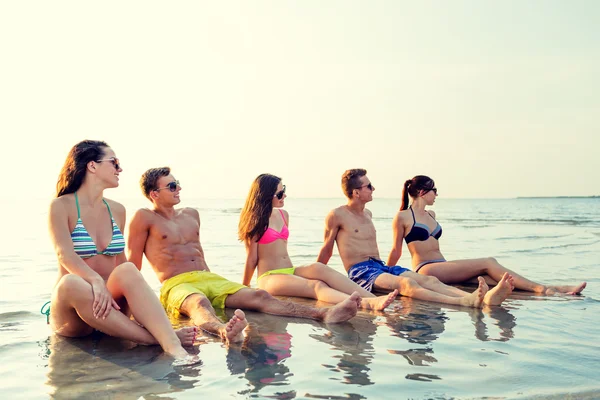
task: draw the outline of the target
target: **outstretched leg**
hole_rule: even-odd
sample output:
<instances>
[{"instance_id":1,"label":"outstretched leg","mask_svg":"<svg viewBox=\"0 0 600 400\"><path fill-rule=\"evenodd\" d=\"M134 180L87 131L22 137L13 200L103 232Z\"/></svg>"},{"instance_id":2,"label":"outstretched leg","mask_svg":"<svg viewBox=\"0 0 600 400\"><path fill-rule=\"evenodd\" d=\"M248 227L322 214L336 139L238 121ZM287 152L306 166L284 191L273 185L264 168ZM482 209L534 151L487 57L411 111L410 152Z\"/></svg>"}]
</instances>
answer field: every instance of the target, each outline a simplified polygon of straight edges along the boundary
<instances>
[{"instance_id":1,"label":"outstretched leg","mask_svg":"<svg viewBox=\"0 0 600 400\"><path fill-rule=\"evenodd\" d=\"M379 289L390 290L397 289L402 295L422 300L448 304L460 305L479 308L483 308L483 299L487 292L487 286L482 278L479 282L478 288L472 293L462 297L457 297L439 293L423 287L413 279L409 277L395 276L387 273L383 273L376 278L375 283L375 287Z\"/></svg>"},{"instance_id":2,"label":"outstretched leg","mask_svg":"<svg viewBox=\"0 0 600 400\"><path fill-rule=\"evenodd\" d=\"M266 291L261 289L257 290L248 288L244 288L234 294L227 296L225 303L226 307L248 309L275 315L306 318L332 323L336 323L345 321L355 316L360 305L361 299L358 293L354 293L347 299L332 307L326 308L315 308L287 301L281 301L275 298Z\"/></svg>"},{"instance_id":3,"label":"outstretched leg","mask_svg":"<svg viewBox=\"0 0 600 400\"><path fill-rule=\"evenodd\" d=\"M515 288L521 290L544 294L553 294L557 292L571 294L579 294L586 286L585 282L578 285L549 286L534 282L506 268L497 262L496 258L485 258L481 259L474 259L460 260L427 264L420 269L418 273L437 277L441 281L448 284L459 283L463 282L475 277L488 274L492 279L499 282L505 273L509 273L513 278Z\"/></svg>"},{"instance_id":4,"label":"outstretched leg","mask_svg":"<svg viewBox=\"0 0 600 400\"><path fill-rule=\"evenodd\" d=\"M351 294L347 294L333 288L323 281L319 279L310 279L302 276L278 274L274 274L261 278L258 283L259 288L263 289L275 296L292 296L310 298L334 304L340 303L348 299ZM384 296L380 296L376 297L369 292L360 288L371 296L368 298L363 298L359 307L371 310L382 310L391 304L397 295L397 291ZM345 277L340 275L340 276L358 287L356 284Z\"/></svg>"},{"instance_id":5,"label":"outstretched leg","mask_svg":"<svg viewBox=\"0 0 600 400\"><path fill-rule=\"evenodd\" d=\"M234 311L234 316L225 324L217 317L210 301L202 293L195 293L187 297L183 302L179 311L192 319L193 323L201 329L213 335L218 336L227 344L235 342L240 342L244 340L243 330L248 324L244 312L238 309Z\"/></svg>"}]
</instances>

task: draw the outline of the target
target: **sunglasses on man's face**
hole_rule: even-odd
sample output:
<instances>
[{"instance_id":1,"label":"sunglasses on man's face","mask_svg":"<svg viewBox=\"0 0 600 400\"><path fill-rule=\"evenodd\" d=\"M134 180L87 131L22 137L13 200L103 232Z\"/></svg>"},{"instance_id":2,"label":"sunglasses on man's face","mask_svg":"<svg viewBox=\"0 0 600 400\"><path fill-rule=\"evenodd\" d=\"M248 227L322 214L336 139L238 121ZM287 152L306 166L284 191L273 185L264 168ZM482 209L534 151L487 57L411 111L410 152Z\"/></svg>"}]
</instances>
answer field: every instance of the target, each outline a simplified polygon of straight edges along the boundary
<instances>
[{"instance_id":1,"label":"sunglasses on man's face","mask_svg":"<svg viewBox=\"0 0 600 400\"><path fill-rule=\"evenodd\" d=\"M373 187L372 183L368 183L367 185L364 185L358 188L359 190L365 187L366 187L371 191L375 190L374 189L374 185Z\"/></svg>"},{"instance_id":2,"label":"sunglasses on man's face","mask_svg":"<svg viewBox=\"0 0 600 400\"><path fill-rule=\"evenodd\" d=\"M286 186L284 185L283 185L283 189L275 194L274 197L275 197L279 200L281 200L282 199L284 195L286 190Z\"/></svg>"},{"instance_id":3,"label":"sunglasses on man's face","mask_svg":"<svg viewBox=\"0 0 600 400\"><path fill-rule=\"evenodd\" d=\"M178 180L175 181L170 182L164 187L153 190L155 191L159 191L165 189L169 189L171 193L176 191L178 187L181 187L180 184Z\"/></svg>"},{"instance_id":4,"label":"sunglasses on man's face","mask_svg":"<svg viewBox=\"0 0 600 400\"><path fill-rule=\"evenodd\" d=\"M115 157L110 157L112 158L103 159L95 161L99 163L106 161L110 161L112 163L116 170L119 170L120 168L120 164L119 159Z\"/></svg>"}]
</instances>

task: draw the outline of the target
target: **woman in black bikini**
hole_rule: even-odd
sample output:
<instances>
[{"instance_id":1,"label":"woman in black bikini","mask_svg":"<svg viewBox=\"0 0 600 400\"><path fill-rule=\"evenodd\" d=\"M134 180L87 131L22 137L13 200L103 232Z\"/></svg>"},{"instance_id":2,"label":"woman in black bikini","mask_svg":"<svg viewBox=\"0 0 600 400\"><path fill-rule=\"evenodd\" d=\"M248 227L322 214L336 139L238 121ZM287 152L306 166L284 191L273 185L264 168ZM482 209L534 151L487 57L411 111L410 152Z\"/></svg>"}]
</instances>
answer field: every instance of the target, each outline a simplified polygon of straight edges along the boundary
<instances>
[{"instance_id":1,"label":"woman in black bikini","mask_svg":"<svg viewBox=\"0 0 600 400\"><path fill-rule=\"evenodd\" d=\"M424 209L434 204L437 194L437 189L433 180L427 176L419 175L406 181L404 185L400 210L393 219L393 241L392 248L387 261L387 265L395 265L401 255L403 238L406 242L412 258L412 263L414 271L422 274L436 277L444 283L449 284L464 282L481 275L487 275L497 283L506 272L513 276L515 289L544 294L564 293L569 294L579 294L586 286L585 282L575 286L566 285L562 286L549 286L531 281L499 264L495 258L487 258L446 261L441 252L438 241L442 234L441 227L435 218L435 212ZM408 207L409 194L412 200L410 207Z\"/></svg>"}]
</instances>

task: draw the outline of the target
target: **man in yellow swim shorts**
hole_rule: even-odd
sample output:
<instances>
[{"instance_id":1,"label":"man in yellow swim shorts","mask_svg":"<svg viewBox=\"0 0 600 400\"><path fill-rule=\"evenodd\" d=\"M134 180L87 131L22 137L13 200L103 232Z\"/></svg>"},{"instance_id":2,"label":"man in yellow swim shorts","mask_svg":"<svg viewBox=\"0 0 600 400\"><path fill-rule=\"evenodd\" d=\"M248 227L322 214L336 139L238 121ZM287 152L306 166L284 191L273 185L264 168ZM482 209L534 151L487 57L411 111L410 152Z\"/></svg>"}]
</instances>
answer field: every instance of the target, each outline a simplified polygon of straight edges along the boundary
<instances>
[{"instance_id":1,"label":"man in yellow swim shorts","mask_svg":"<svg viewBox=\"0 0 600 400\"><path fill-rule=\"evenodd\" d=\"M181 186L171 173L169 167L148 169L141 177L140 184L143 193L153 204L153 209L139 209L134 215L130 223L127 241L128 259L141 269L144 253L162 284L160 295L161 302L167 311L175 315L183 314L191 318L195 325L210 333L220 337L226 343L243 341L243 331L247 324L244 313L240 309L252 310L276 315L308 318L330 323L343 322L355 316L360 302L360 297L357 292L343 302L328 308L316 308L276 299L264 290L250 288L228 280L210 271L205 261L203 249L200 242L200 217L197 210L189 207L175 208L180 202ZM224 323L216 317L214 307L219 308L227 307L236 309L230 321Z\"/></svg>"}]
</instances>

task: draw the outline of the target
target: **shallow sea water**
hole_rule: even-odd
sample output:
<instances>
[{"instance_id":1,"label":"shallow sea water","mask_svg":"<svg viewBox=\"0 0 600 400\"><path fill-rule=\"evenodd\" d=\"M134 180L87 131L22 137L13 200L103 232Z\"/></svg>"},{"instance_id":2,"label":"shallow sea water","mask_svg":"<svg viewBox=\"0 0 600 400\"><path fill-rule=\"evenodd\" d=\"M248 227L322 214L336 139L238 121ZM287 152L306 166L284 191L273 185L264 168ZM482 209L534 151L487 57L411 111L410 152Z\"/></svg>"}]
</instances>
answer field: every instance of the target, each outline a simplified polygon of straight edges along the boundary
<instances>
[{"instance_id":1,"label":"shallow sea water","mask_svg":"<svg viewBox=\"0 0 600 400\"><path fill-rule=\"evenodd\" d=\"M361 312L347 323L330 325L297 318L286 318L246 312L251 325L243 345L227 348L213 337L203 335L191 351L199 353L203 363L189 367L173 367L158 347L139 346L99 334L81 339L66 339L52 335L39 309L49 297L56 277L56 260L46 233L46 201L32 202L29 215L6 216L5 220L13 233L4 236L0 257L0 390L4 398L94 398L143 399L229 398L404 399L501 398L600 398L598 371L600 364L599 328L600 302L600 199L440 200L434 205L444 232L440 243L447 259L493 256L510 269L543 283L589 282L583 296L549 297L515 293L501 306L477 311L402 298L393 303L399 308L382 313ZM184 200L181 205L199 208L202 220L201 237L210 269L234 281L240 281L245 257L243 245L236 240L236 227L243 200ZM289 254L296 265L315 261L321 244L325 215L330 209L343 203L343 199L288 199L285 205L291 216ZM386 259L391 243L391 221L400 201L376 198L369 206L373 213L382 258ZM118 200L127 205L130 217L136 208L148 206L142 200ZM148 265L143 268L144 276L157 292L160 286ZM343 268L336 252L329 265L342 272ZM411 265L407 250L399 264ZM327 305L312 300L292 299L306 304ZM232 316L232 309L220 311L223 319ZM190 323L184 319L172 321L177 325Z\"/></svg>"}]
</instances>

